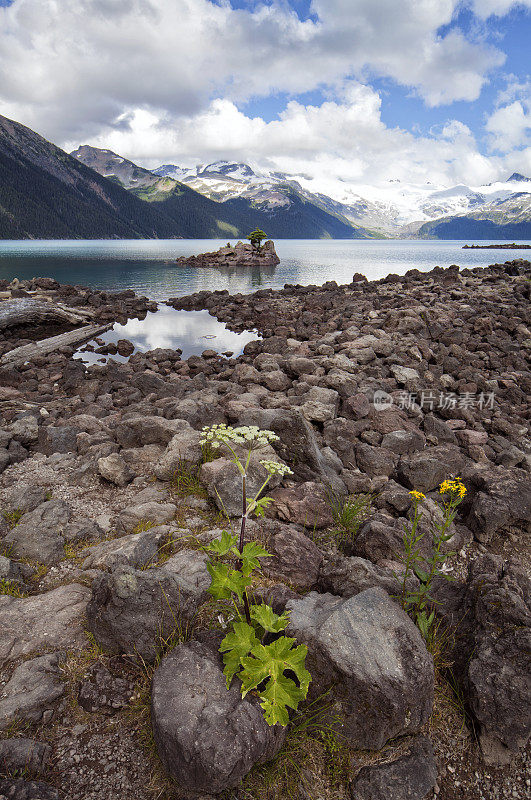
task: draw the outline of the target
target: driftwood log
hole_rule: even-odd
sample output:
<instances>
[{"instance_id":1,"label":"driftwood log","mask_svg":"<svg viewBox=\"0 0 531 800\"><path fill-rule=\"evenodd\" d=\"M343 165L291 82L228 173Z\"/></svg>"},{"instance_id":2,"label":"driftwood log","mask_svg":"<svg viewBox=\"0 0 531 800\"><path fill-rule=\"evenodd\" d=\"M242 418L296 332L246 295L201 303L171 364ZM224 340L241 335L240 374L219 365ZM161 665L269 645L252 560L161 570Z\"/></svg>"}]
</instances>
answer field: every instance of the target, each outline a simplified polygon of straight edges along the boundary
<instances>
[{"instance_id":1,"label":"driftwood log","mask_svg":"<svg viewBox=\"0 0 531 800\"><path fill-rule=\"evenodd\" d=\"M40 299L22 298L4 301L0 303L0 331L23 326L58 325L56 324L75 325L86 323L91 317L90 312L84 311L74 311L59 304L47 302Z\"/></svg>"},{"instance_id":2,"label":"driftwood log","mask_svg":"<svg viewBox=\"0 0 531 800\"><path fill-rule=\"evenodd\" d=\"M93 324L78 328L74 330L54 336L29 344L18 347L4 354L0 359L0 366L22 363L35 357L41 356L54 351L64 346L70 346L81 343L89 340L112 327L112 324L100 325Z\"/></svg>"}]
</instances>

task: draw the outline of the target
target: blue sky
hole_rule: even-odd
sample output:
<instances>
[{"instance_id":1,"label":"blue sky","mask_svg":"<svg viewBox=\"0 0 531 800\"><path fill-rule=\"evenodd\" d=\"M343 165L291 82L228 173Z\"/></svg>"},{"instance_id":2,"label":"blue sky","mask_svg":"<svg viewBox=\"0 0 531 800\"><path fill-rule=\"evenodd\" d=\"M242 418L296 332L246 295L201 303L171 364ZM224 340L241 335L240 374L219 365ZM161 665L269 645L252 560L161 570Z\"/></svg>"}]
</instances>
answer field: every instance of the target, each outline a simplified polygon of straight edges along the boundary
<instances>
[{"instance_id":1,"label":"blue sky","mask_svg":"<svg viewBox=\"0 0 531 800\"><path fill-rule=\"evenodd\" d=\"M531 38L531 0L265 0L76 0L0 0L0 113L20 121L67 149L86 143L107 147L148 167L163 162L189 165L221 158L249 161L255 165L306 175L330 191L346 181L350 186L394 180L435 181L444 186L462 182L475 185L504 178L510 171L531 172L529 45Z\"/></svg>"}]
</instances>

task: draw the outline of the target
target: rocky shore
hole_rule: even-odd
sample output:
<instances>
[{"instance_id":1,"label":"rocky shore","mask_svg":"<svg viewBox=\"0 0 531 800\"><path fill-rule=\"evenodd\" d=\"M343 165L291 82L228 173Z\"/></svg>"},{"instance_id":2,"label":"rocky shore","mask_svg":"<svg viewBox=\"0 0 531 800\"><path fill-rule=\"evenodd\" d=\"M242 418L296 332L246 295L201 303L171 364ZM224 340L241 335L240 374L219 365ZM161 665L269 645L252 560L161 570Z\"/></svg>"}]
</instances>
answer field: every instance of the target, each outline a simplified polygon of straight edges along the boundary
<instances>
[{"instance_id":1,"label":"rocky shore","mask_svg":"<svg viewBox=\"0 0 531 800\"><path fill-rule=\"evenodd\" d=\"M479 245L464 245L462 249L531 249L531 245L525 244L507 243L503 244L499 244Z\"/></svg>"},{"instance_id":2,"label":"rocky shore","mask_svg":"<svg viewBox=\"0 0 531 800\"><path fill-rule=\"evenodd\" d=\"M234 330L256 329L262 338L247 344L241 358L224 358L211 349L184 362L177 351L162 349L132 355L127 362L84 367L66 346L19 361L8 358L14 348L76 329L82 322L42 316L38 324L2 325L2 303L32 300L78 314L85 323L106 324L155 310L148 299L60 285L46 278L0 286L0 619L0 796L16 800L180 800L279 800L290 796L306 800L500 800L530 796L527 745L531 724L529 709L531 472L530 406L531 262L516 260L484 268L417 271L372 282L357 274L349 285L293 286L246 295L206 292L168 301L175 309L206 309ZM210 581L202 548L240 513L238 470L224 457L207 459L200 445L202 426L221 422L272 429L280 437L269 456L286 462L294 472L268 491L274 500L265 518L249 522L248 535L273 553L252 591L279 611L291 610L289 634L308 645L308 667L313 677L309 705L287 730L267 727L251 694L242 700L235 684L227 692L217 649L223 630L218 610L206 593ZM453 580L436 583L436 633L429 646L396 600L404 557L403 529L411 515L413 488L425 494L422 545L428 558L434 546L430 523L439 521L437 486L451 476L460 476L468 491L451 529L446 566ZM338 512L347 499L371 494L372 503L354 528ZM250 465L249 483L258 486L263 478L259 461Z\"/></svg>"}]
</instances>

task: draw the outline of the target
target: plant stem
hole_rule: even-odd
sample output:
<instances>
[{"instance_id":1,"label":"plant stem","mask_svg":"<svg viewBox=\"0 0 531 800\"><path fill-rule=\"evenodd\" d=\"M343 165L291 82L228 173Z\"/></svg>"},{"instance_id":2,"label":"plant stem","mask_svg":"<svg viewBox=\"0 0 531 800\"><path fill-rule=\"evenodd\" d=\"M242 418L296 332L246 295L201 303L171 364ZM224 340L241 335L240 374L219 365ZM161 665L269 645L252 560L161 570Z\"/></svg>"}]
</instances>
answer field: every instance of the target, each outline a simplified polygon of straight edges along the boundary
<instances>
[{"instance_id":1,"label":"plant stem","mask_svg":"<svg viewBox=\"0 0 531 800\"><path fill-rule=\"evenodd\" d=\"M242 475L242 511L240 535L239 548L241 554L243 551L245 536L245 528L247 516L246 480L245 471ZM243 596L244 610L247 624L251 625L251 620L248 597L246 591L244 591ZM243 565L242 559L240 560L240 569Z\"/></svg>"}]
</instances>

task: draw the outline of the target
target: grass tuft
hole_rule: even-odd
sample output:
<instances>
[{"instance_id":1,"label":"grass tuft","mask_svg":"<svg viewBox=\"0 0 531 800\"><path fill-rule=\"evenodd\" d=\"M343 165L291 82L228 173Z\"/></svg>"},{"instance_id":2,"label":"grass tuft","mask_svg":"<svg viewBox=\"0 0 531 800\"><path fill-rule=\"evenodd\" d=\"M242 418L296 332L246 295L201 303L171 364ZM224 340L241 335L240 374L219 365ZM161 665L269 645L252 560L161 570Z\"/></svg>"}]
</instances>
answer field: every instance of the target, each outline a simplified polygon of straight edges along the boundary
<instances>
[{"instance_id":1,"label":"grass tuft","mask_svg":"<svg viewBox=\"0 0 531 800\"><path fill-rule=\"evenodd\" d=\"M328 488L327 495L335 526L330 533L340 549L348 546L356 537L363 522L367 519L371 512L375 497L373 493L367 493L343 497Z\"/></svg>"}]
</instances>

